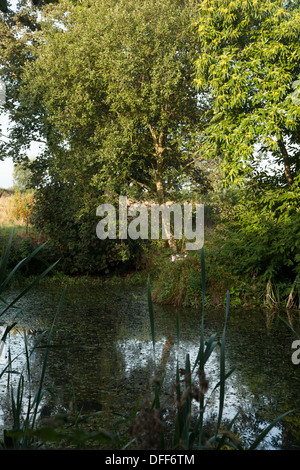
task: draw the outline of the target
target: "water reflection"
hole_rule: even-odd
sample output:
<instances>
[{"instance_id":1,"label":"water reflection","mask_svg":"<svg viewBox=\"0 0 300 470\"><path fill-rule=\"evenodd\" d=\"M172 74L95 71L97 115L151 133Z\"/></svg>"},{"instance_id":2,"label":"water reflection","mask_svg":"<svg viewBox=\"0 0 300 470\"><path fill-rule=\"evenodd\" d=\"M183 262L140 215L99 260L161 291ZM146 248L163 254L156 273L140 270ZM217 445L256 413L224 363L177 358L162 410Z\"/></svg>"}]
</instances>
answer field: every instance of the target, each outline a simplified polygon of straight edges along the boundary
<instances>
[{"instance_id":1,"label":"water reflection","mask_svg":"<svg viewBox=\"0 0 300 470\"><path fill-rule=\"evenodd\" d=\"M153 363L156 358L158 366L162 366L164 373L163 389L161 404L165 412L170 408L175 406L175 387L176 379L175 375L177 359L182 368L184 365L187 352L190 357L192 366L195 362L198 354L199 346L191 341L183 341L178 347L166 337L161 337L155 346L155 357L154 359L152 341L143 342L132 339L115 344L117 349L121 351L125 362L124 373L128 379L136 374L136 370L142 368L148 371L152 369L152 377L154 373ZM265 420L260 420L256 417L255 396L246 385L241 384L240 376L237 370L226 381L226 404L223 414L224 422L230 423L239 411L240 419L234 430L239 434L243 442L251 443L264 428L267 424ZM213 352L206 365L206 376L209 382L208 391L206 395L206 407L205 417L208 422L216 422L219 409L219 390L217 386L220 380L219 369L219 357L217 352ZM264 443L264 447L268 449L277 449L282 447L282 428L280 424L272 429ZM268 408L272 404L266 395L260 399L260 407ZM194 402L194 413L199 412L198 404ZM243 422L242 415L247 422Z\"/></svg>"},{"instance_id":2,"label":"water reflection","mask_svg":"<svg viewBox=\"0 0 300 470\"><path fill-rule=\"evenodd\" d=\"M12 402L12 393L16 402L18 393L22 395L20 416L25 417L28 411L29 405L32 401L38 385L41 372L41 358L38 352L33 352L36 339L36 332L28 328L22 328L14 327L15 323L13 325L5 324L0 327L0 337L2 338L0 344L0 425L1 429L10 429L13 423ZM18 392L21 376L24 380Z\"/></svg>"},{"instance_id":3,"label":"water reflection","mask_svg":"<svg viewBox=\"0 0 300 470\"><path fill-rule=\"evenodd\" d=\"M67 409L74 389L78 401L90 411L108 408L124 414L134 407L139 395L148 393L154 366L152 345L145 289L111 289L107 290L91 285L69 287L57 324L53 341L68 347L50 352L46 383L55 389L55 398L50 400L49 412L53 411L58 404ZM274 312L255 312L231 311L227 330L226 353L226 365L227 371L234 367L235 371L227 381L224 419L231 420L238 410L243 411L236 430L248 442L252 442L259 432L277 416L289 409L300 407L299 386L299 370L291 362L291 346L293 337L291 333ZM179 311L180 323L180 345L176 340L176 322L173 308L155 306L155 334L156 338L155 357L158 370L166 372L162 394L162 406L166 409L174 404L174 389L176 360L184 367L186 353L190 353L192 364L197 357L200 335L200 314L191 310ZM24 351L24 343L20 328L26 328L31 347L34 341L34 335L50 327L60 296L60 289L38 289L28 295L21 303L23 314L15 334L11 334L10 345L12 356ZM299 416L291 420L286 420L274 428L264 443L267 449L299 448ZM218 412L218 392L211 393L219 379L219 354L217 349L208 361L206 374L209 381L207 419L214 420ZM225 311L209 311L206 318L205 331L206 340L213 333L222 334ZM32 365L37 377L43 360L43 354L37 351L32 358ZM26 359L22 355L18 357L18 370L24 369ZM7 387L2 381L0 399L6 397Z\"/></svg>"},{"instance_id":4,"label":"water reflection","mask_svg":"<svg viewBox=\"0 0 300 470\"><path fill-rule=\"evenodd\" d=\"M7 358L7 347L5 341L1 339L0 342L0 365L2 365L6 364ZM6 330L6 327L0 327L0 338L3 338L3 336Z\"/></svg>"}]
</instances>

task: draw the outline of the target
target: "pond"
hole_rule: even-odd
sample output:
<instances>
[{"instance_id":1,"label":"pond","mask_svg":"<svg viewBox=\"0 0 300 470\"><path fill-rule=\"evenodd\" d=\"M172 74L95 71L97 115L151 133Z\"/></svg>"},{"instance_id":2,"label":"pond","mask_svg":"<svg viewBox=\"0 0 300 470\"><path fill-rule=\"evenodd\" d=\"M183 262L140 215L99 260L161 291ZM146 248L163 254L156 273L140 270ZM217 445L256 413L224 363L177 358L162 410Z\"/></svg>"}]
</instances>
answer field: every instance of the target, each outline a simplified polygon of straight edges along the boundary
<instances>
[{"instance_id":1,"label":"pond","mask_svg":"<svg viewBox=\"0 0 300 470\"><path fill-rule=\"evenodd\" d=\"M104 410L125 414L135 406L139 396L148 396L150 380L153 376L153 354L146 288L117 285L104 287L96 283L83 282L68 286L62 307L56 321L53 342L66 347L51 350L46 377L47 382L53 389L53 398L44 404L42 412L50 414L59 408L68 409L75 393L76 401L84 412ZM235 430L247 445L276 417L291 409L300 408L300 365L293 364L291 347L295 337L276 311L247 311L230 307L226 336L226 370L235 369L227 381L224 420L230 420L240 410L241 416L236 425ZM184 368L185 356L189 352L192 363L198 351L201 328L201 311L190 309L179 309L180 342L177 348L175 307L154 305L155 318L156 363L163 365L166 372L162 397L162 406L167 414L172 401L177 356ZM19 352L25 348L21 330L27 330L29 341L32 345L40 333L51 326L62 291L62 287L50 284L33 289L18 304L23 311L18 317L17 329L13 328L8 344L12 357L16 357L13 369L24 367L25 357ZM263 442L263 448L272 450L287 449L300 449L300 414L293 413L277 425ZM209 383L208 395L209 401L207 419L214 421L218 411L218 394L210 394L219 377L218 349L210 358L206 372ZM205 340L213 333L222 334L225 316L225 307L220 309L205 309ZM7 394L7 383L16 379L15 375L5 373L0 381L1 426L4 426L8 411ZM36 351L33 370L38 380L44 353L42 349ZM4 368L9 349L3 349L0 360L0 367ZM293 313L294 327L299 330L299 313ZM2 329L11 317L1 318ZM14 298L17 292L9 292L5 299Z\"/></svg>"}]
</instances>

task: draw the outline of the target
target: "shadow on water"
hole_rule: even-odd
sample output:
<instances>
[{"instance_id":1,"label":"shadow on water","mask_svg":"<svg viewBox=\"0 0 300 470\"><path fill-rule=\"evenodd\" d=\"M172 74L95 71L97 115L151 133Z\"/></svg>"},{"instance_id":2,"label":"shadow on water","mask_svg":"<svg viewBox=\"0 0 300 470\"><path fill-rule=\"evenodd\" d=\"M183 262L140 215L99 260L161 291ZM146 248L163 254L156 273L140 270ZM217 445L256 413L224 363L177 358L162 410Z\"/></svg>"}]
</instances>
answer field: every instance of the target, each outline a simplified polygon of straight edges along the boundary
<instances>
[{"instance_id":1,"label":"shadow on water","mask_svg":"<svg viewBox=\"0 0 300 470\"><path fill-rule=\"evenodd\" d=\"M67 347L50 351L46 382L55 390L54 399L47 402L41 412L46 415L61 407L68 409L74 388L77 402L83 411L95 411L107 409L124 414L133 408L140 394L146 394L149 390L149 382L153 373L153 355L146 294L146 289L113 287L105 288L85 283L83 285L69 286L56 326L53 342ZM291 409L300 408L299 379L300 366L295 366L291 361L293 335L276 314L263 311L248 312L232 308L229 317L226 340L227 370L235 367L235 372L227 382L224 418L230 420L240 409L242 417L236 429L245 443L250 443L268 423L281 414ZM162 399L162 404L166 414L174 402L174 390L175 368L177 353L183 365L187 351L194 360L199 346L201 315L200 311L182 310L178 311L180 322L180 345L177 349L176 336L176 324L174 308L155 305L156 357L160 367L166 371ZM17 328L12 331L9 345L12 355L18 355L23 345L22 327L27 329L30 341L34 342L35 336L50 327L60 295L60 288L51 285L34 289L19 304L23 312L19 318ZM272 430L264 442L265 449L300 449L300 425L299 414L289 416ZM210 395L219 378L217 351L210 359L206 373L209 383L209 419L214 420L218 410L218 395ZM224 323L225 309L207 311L205 323L205 336L216 333L221 335ZM8 373L0 381L1 419L3 424L7 410L7 389ZM33 358L36 375L42 363L42 352L37 350ZM14 367L19 368L25 366L21 353ZM5 349L1 357L1 368L5 360Z\"/></svg>"}]
</instances>

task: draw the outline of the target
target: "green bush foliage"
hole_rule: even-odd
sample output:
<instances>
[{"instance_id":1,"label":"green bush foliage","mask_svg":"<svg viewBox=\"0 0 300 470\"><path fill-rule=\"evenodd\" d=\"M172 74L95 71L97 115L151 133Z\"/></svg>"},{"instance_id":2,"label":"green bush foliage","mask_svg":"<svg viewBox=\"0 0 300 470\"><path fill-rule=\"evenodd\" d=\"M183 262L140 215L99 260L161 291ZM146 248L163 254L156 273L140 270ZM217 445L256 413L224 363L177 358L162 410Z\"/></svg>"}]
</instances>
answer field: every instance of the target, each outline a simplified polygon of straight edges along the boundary
<instances>
[{"instance_id":1,"label":"green bush foliage","mask_svg":"<svg viewBox=\"0 0 300 470\"><path fill-rule=\"evenodd\" d=\"M85 274L108 273L118 268L122 269L131 266L138 258L141 252L141 248L138 242L129 240L100 240L96 234L96 226L100 219L96 215L96 208L103 202L97 192L82 193L78 187L70 184L55 183L45 187L37 193L35 205L31 219L36 229L41 231L49 240L48 244L52 257L61 259L60 268L65 274Z\"/></svg>"},{"instance_id":2,"label":"green bush foliage","mask_svg":"<svg viewBox=\"0 0 300 470\"><path fill-rule=\"evenodd\" d=\"M238 202L232 207L222 232L224 240L220 256L223 261L230 266L232 272L239 274L247 274L251 276L258 276L265 282L270 281L288 286L292 284L300 272L300 241L299 237L300 229L300 189L297 178L291 188L276 188L255 182L239 192Z\"/></svg>"}]
</instances>

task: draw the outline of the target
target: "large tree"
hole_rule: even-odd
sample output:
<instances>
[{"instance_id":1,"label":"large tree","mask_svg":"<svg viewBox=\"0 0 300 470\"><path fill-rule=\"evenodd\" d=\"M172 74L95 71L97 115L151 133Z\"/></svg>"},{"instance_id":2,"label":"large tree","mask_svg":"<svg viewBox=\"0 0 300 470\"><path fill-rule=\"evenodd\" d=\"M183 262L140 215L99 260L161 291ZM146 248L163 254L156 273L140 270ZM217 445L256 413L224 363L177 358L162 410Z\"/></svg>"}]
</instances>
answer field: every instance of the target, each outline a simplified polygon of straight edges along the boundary
<instances>
[{"instance_id":1,"label":"large tree","mask_svg":"<svg viewBox=\"0 0 300 470\"><path fill-rule=\"evenodd\" d=\"M107 189L120 191L122 187L129 191L129 185L142 190L162 203L175 192L185 178L197 184L200 191L204 191L206 182L198 161L194 164L194 152L197 135L196 129L201 128L203 111L206 105L202 104L193 85L194 61L196 57L198 43L193 24L197 2L184 0L96 1L71 2L66 0L44 9L38 31L32 32L32 46L22 74L22 83L18 90L21 109L19 116L14 115L15 128L12 134L18 154L21 149L20 143L31 138L43 140L49 153L35 163L43 162L42 166L57 170L68 179L76 177L84 168L88 169L90 183L99 190ZM31 115L31 122L26 120Z\"/></svg>"},{"instance_id":2,"label":"large tree","mask_svg":"<svg viewBox=\"0 0 300 470\"><path fill-rule=\"evenodd\" d=\"M238 185L236 204L230 212L226 226L227 232L222 245L221 255L233 271L244 274L259 275L267 281L276 282L280 286L293 282L300 272L299 243L300 211L300 105L294 89L300 72L300 16L299 1L261 0L202 0L199 11L198 30L201 46L197 64L197 82L200 90L211 95L211 119L202 136L202 149L209 159L213 156L219 159L224 172L224 182L230 185Z\"/></svg>"},{"instance_id":3,"label":"large tree","mask_svg":"<svg viewBox=\"0 0 300 470\"><path fill-rule=\"evenodd\" d=\"M207 153L219 155L226 175L232 181L240 181L257 169L258 159L270 157L279 165L283 179L282 183L291 186L295 177L299 173L300 113L299 100L294 99L294 85L300 73L300 18L299 1L283 2L279 0L236 0L204 0L200 5L198 25L201 53L197 62L197 83L200 88L208 90L212 97L213 118L205 134Z\"/></svg>"},{"instance_id":4,"label":"large tree","mask_svg":"<svg viewBox=\"0 0 300 470\"><path fill-rule=\"evenodd\" d=\"M85 244L92 235L92 225L96 226L96 206L101 202L101 195L109 194L110 198L121 194L140 199L145 197L161 203L176 196L183 187L194 187L198 193L206 190L208 184L196 152L199 130L204 124L204 112L208 102L200 100L194 84L194 63L198 50L198 40L194 23L198 3L191 0L122 0L74 1L63 0L57 4L44 6L34 27L11 32L13 44L20 48L14 56L13 47L3 63L8 89L7 108L13 121L9 145L2 149L16 160L25 155L30 142L35 139L44 143L44 149L31 165L33 172L39 211L36 219L52 238L58 240L61 246L65 246L72 233L71 246L75 247L78 233ZM19 57L16 80L13 67Z\"/></svg>"}]
</instances>

